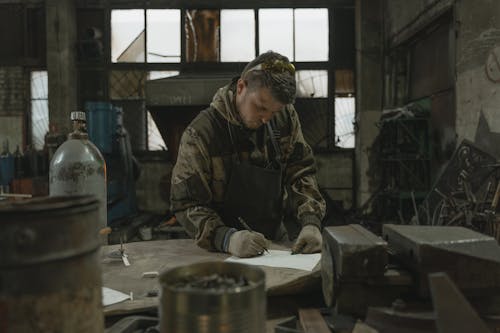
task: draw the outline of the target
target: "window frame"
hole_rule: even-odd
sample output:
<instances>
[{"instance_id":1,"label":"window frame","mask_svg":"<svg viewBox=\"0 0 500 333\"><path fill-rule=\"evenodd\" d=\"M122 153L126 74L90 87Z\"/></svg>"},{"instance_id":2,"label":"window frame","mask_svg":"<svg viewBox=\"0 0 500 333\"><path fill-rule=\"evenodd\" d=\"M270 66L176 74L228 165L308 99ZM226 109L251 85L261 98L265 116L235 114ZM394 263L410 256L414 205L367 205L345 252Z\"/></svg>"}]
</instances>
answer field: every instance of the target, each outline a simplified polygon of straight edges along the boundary
<instances>
[{"instance_id":1,"label":"window frame","mask_svg":"<svg viewBox=\"0 0 500 333\"><path fill-rule=\"evenodd\" d=\"M195 0L167 2L159 1L142 2L142 6L130 4L115 4L110 0L105 12L107 32L105 36L108 47L105 51L105 66L108 71L115 70L174 71L179 71L180 73L207 72L211 71L218 72L240 72L248 62L186 62L186 35L184 27L186 20L186 10L195 9L221 10L230 9L241 9L254 10L255 24L255 53L260 55L259 44L259 19L258 10L272 8L309 9L324 8L328 10L328 55L328 61L309 61L293 62L297 70L326 70L328 74L327 86L328 98L328 121L327 130L328 138L326 151L330 152L338 150L355 149L353 148L343 148L336 146L335 123L335 73L336 69L334 55L335 42L334 38L335 26L334 13L336 9L354 9L354 0L286 0L278 1L256 0L244 0L236 2L230 0L222 1ZM147 62L147 9L179 9L181 17L180 21L181 27L181 59L179 63L163 63ZM145 61L140 63L112 63L111 58L111 11L117 9L143 9L144 17L145 40L144 47ZM353 96L357 96L354 91Z\"/></svg>"}]
</instances>

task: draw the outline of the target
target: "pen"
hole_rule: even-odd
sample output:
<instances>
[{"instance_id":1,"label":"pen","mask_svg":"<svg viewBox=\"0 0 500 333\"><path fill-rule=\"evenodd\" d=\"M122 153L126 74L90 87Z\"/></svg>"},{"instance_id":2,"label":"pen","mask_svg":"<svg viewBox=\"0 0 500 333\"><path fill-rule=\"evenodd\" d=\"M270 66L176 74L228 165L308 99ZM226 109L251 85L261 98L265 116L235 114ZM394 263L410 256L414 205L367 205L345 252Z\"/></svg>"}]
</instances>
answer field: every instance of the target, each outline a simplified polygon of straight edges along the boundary
<instances>
[{"instance_id":1,"label":"pen","mask_svg":"<svg viewBox=\"0 0 500 333\"><path fill-rule=\"evenodd\" d=\"M245 229L251 232L253 232L253 231L248 224L244 221L242 217L238 217L238 220L240 223L244 228ZM264 251L268 253L269 253L268 249L265 247L263 247Z\"/></svg>"}]
</instances>

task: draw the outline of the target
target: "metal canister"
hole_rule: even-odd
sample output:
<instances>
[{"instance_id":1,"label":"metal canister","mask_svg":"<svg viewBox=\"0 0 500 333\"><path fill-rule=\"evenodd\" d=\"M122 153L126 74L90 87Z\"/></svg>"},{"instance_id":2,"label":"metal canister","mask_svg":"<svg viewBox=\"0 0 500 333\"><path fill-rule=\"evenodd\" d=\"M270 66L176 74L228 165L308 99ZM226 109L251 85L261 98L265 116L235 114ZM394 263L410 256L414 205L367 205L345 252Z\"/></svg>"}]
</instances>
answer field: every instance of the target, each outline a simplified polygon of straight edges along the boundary
<instances>
[{"instance_id":1,"label":"metal canister","mask_svg":"<svg viewBox=\"0 0 500 333\"><path fill-rule=\"evenodd\" d=\"M98 200L93 196L81 196L77 197L48 197L29 200L0 203L0 332L32 333L59 332L87 333L104 332L102 304L102 280L99 256L98 217Z\"/></svg>"},{"instance_id":2,"label":"metal canister","mask_svg":"<svg viewBox=\"0 0 500 333\"><path fill-rule=\"evenodd\" d=\"M74 131L68 135L68 140L61 145L55 153L50 163L49 178L49 190L50 196L83 195L94 195L100 200L99 213L99 228L103 228L107 226L107 205L106 182L106 164L102 155L96 146L88 139L88 135L85 131L85 113L75 111L71 113L71 118L73 122Z\"/></svg>"},{"instance_id":3,"label":"metal canister","mask_svg":"<svg viewBox=\"0 0 500 333\"><path fill-rule=\"evenodd\" d=\"M160 277L161 291L159 315L160 319L160 333L200 333L204 332L243 333L265 333L266 306L265 281L265 274L259 267L235 263L221 262L205 262L174 268L163 273ZM206 290L183 288L179 288L179 283L189 278L209 276L215 274L248 280L248 285L224 291L207 289Z\"/></svg>"}]
</instances>

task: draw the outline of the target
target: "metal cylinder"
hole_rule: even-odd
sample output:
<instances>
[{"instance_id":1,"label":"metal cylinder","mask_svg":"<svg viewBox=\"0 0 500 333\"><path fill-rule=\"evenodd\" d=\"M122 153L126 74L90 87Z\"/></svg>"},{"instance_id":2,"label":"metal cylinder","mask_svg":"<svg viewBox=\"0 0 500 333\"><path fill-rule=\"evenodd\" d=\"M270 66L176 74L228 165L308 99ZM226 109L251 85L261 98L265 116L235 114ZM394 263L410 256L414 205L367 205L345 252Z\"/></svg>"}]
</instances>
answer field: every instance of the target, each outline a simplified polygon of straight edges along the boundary
<instances>
[{"instance_id":1,"label":"metal cylinder","mask_svg":"<svg viewBox=\"0 0 500 333\"><path fill-rule=\"evenodd\" d=\"M160 333L194 333L217 332L260 333L265 332L266 306L265 277L263 270L255 266L223 262L204 262L175 268L165 272L160 276L161 292L159 313L160 317ZM246 286L229 291L213 290L187 290L178 287L178 283L188 278L209 276L213 274L217 274L237 278L243 277L250 283Z\"/></svg>"},{"instance_id":2,"label":"metal cylinder","mask_svg":"<svg viewBox=\"0 0 500 333\"><path fill-rule=\"evenodd\" d=\"M104 331L104 324L102 308L102 281L99 254L99 238L97 233L99 200L92 196L78 197L48 197L23 201L0 203L0 332L33 333L58 332L91 333Z\"/></svg>"},{"instance_id":3,"label":"metal cylinder","mask_svg":"<svg viewBox=\"0 0 500 333\"><path fill-rule=\"evenodd\" d=\"M106 180L106 164L102 155L94 144L87 139L69 139L58 148L50 163L49 176L49 190L50 196L85 195L94 195L100 200L97 232L99 228L103 228L107 226L107 203Z\"/></svg>"}]
</instances>

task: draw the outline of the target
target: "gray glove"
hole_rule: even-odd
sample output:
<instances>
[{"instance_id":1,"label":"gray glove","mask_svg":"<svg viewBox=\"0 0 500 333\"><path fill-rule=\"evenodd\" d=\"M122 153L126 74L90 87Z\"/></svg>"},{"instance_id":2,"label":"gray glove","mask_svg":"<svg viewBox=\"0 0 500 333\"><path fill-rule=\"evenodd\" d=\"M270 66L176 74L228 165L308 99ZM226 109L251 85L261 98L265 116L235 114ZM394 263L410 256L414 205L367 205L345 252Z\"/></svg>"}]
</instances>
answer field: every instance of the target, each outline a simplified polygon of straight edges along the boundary
<instances>
[{"instance_id":1,"label":"gray glove","mask_svg":"<svg viewBox=\"0 0 500 333\"><path fill-rule=\"evenodd\" d=\"M322 247L322 236L319 228L313 225L305 225L302 229L292 249L292 254L301 253L311 253L320 252Z\"/></svg>"},{"instance_id":2,"label":"gray glove","mask_svg":"<svg viewBox=\"0 0 500 333\"><path fill-rule=\"evenodd\" d=\"M253 257L262 254L267 246L268 242L263 234L256 232L252 231L242 230L243 231L238 231L231 235L228 246L228 252L233 255L240 257Z\"/></svg>"}]
</instances>

